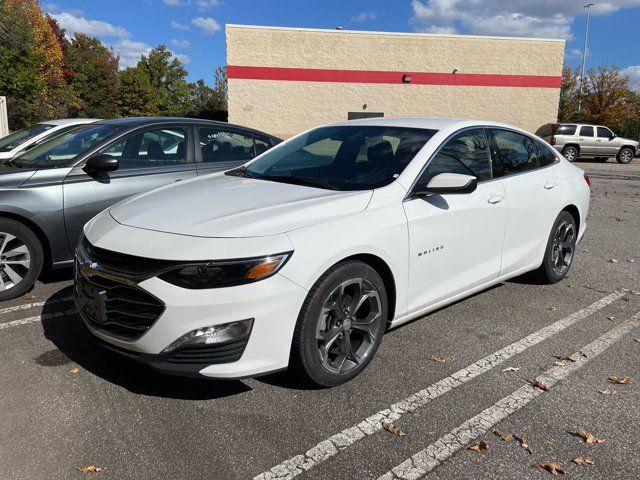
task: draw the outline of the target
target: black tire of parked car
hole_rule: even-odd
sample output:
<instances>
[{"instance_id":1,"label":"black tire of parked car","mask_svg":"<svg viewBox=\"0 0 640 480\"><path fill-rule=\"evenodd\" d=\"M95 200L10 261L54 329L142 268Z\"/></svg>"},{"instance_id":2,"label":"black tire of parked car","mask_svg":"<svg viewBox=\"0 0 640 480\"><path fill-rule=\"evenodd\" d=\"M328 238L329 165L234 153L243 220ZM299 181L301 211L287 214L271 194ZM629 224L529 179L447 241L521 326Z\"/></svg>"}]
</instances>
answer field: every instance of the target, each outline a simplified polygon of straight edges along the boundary
<instances>
[{"instance_id":1,"label":"black tire of parked car","mask_svg":"<svg viewBox=\"0 0 640 480\"><path fill-rule=\"evenodd\" d=\"M632 148L628 147L622 147L618 153L617 158L618 163L624 164L628 164L629 163L633 160L635 153Z\"/></svg>"},{"instance_id":2,"label":"black tire of parked car","mask_svg":"<svg viewBox=\"0 0 640 480\"><path fill-rule=\"evenodd\" d=\"M536 273L541 280L551 284L556 283L563 279L567 274L573 261L578 233L574 217L568 211L562 211L558 216L554 224L549 236L542 264ZM564 238L557 238L564 236L560 230L565 226L571 229L572 238L559 248L566 249L566 252L561 250L560 255L570 255L565 269L558 269L554 252L558 250L558 240L562 245Z\"/></svg>"},{"instance_id":3,"label":"black tire of parked car","mask_svg":"<svg viewBox=\"0 0 640 480\"><path fill-rule=\"evenodd\" d=\"M17 242L22 242L27 250L30 262L28 269L21 275L23 279L15 285L6 290L1 288L0 292L0 301L10 300L21 296L33 287L42 270L44 262L44 253L43 248L36 234L27 226L15 220L4 218L0 218L0 234L8 234L14 236ZM2 262L6 259L0 256L0 269L4 266Z\"/></svg>"},{"instance_id":4,"label":"black tire of parked car","mask_svg":"<svg viewBox=\"0 0 640 480\"><path fill-rule=\"evenodd\" d=\"M359 374L369 363L378 349L387 325L388 303L385 286L379 274L371 266L359 261L348 261L335 265L323 274L310 290L299 314L293 338L289 368L292 373L306 381L322 387L331 387L347 382ZM332 323L334 331L340 331L340 320L334 317L333 313L327 312L326 307L333 293L345 285L355 281L365 285L369 295L377 295L379 302L373 301L379 308L379 315L371 322L370 337L369 344L365 350L360 342L360 351L366 350L366 354L359 362L351 362L351 367L345 372L329 371L323 358L322 339L330 336L331 330L326 326ZM334 350L340 350L336 345L341 339L344 345L344 335L353 336L362 333L358 328L351 329L344 325L347 321L343 319L342 326L346 328L339 335L334 343ZM350 298L345 294L340 300L340 306L347 310L347 305L353 305L354 294ZM356 318L361 310L352 313L350 324L357 324ZM358 346L357 340L349 340L349 346ZM369 315L374 311L372 307L365 307L370 309ZM323 328L327 328L326 334L322 334ZM347 297L346 305L342 298ZM361 286L361 291L364 292L365 288Z\"/></svg>"},{"instance_id":5,"label":"black tire of parked car","mask_svg":"<svg viewBox=\"0 0 640 480\"><path fill-rule=\"evenodd\" d=\"M577 147L570 145L569 146L565 146L562 151L562 155L568 160L572 162L578 159L579 152Z\"/></svg>"}]
</instances>

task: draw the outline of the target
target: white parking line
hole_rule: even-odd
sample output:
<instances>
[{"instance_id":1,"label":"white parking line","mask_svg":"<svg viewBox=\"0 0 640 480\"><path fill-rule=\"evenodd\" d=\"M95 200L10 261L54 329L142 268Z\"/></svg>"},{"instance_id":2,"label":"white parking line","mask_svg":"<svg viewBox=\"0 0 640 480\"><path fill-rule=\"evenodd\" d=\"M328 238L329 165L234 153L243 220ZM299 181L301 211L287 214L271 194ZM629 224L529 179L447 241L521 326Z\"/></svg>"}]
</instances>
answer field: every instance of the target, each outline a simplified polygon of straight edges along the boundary
<instances>
[{"instance_id":1,"label":"white parking line","mask_svg":"<svg viewBox=\"0 0 640 480\"><path fill-rule=\"evenodd\" d=\"M546 392L530 384L526 384L474 417L466 421L456 428L380 477L378 480L417 480L439 466L456 453L487 433L491 428ZM574 372L599 355L640 325L640 311L633 317L614 328L587 345L571 356L572 362L564 366L555 366L536 379L550 389Z\"/></svg>"},{"instance_id":2,"label":"white parking line","mask_svg":"<svg viewBox=\"0 0 640 480\"><path fill-rule=\"evenodd\" d=\"M77 313L77 310L74 308L62 312L58 312L47 314L34 316L2 323L0 323L0 330L22 325L25 325L42 321L43 320L47 320L53 318L64 317L73 314Z\"/></svg>"},{"instance_id":3,"label":"white parking line","mask_svg":"<svg viewBox=\"0 0 640 480\"><path fill-rule=\"evenodd\" d=\"M406 413L410 413L434 399L458 387L501 364L505 361L533 346L534 346L609 305L630 292L626 290L617 290L590 305L555 322L481 359L424 389L380 411L354 426L348 428L319 443L304 453L290 458L266 471L255 476L253 480L291 479L328 459L362 439L377 432L383 428L383 423L396 421Z\"/></svg>"},{"instance_id":4,"label":"white parking line","mask_svg":"<svg viewBox=\"0 0 640 480\"><path fill-rule=\"evenodd\" d=\"M72 301L74 297L63 297L65 298L56 299L48 301L37 302L8 307L0 309L0 315L16 311L27 310L31 308L43 306L46 304L49 305L66 302Z\"/></svg>"}]
</instances>

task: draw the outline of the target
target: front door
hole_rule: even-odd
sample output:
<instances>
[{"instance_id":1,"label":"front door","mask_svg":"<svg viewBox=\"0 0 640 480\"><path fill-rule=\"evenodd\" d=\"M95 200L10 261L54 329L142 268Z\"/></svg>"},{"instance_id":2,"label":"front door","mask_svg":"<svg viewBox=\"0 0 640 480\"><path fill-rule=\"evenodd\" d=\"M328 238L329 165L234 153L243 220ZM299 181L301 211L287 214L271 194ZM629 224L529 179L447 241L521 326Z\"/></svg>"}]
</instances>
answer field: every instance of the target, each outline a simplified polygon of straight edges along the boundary
<instances>
[{"instance_id":1,"label":"front door","mask_svg":"<svg viewBox=\"0 0 640 480\"><path fill-rule=\"evenodd\" d=\"M595 132L593 126L581 126L578 133L578 139L580 150L580 156L594 156L598 153L596 151Z\"/></svg>"},{"instance_id":2,"label":"front door","mask_svg":"<svg viewBox=\"0 0 640 480\"><path fill-rule=\"evenodd\" d=\"M109 145L99 152L113 156L119 160L119 168L113 172L104 172L93 175L86 174L79 164L66 178L63 186L64 204L64 214L69 246L73 251L84 226L94 216L121 200L136 194L178 181L196 176L195 164L189 154L189 125L163 125L135 132Z\"/></svg>"},{"instance_id":3,"label":"front door","mask_svg":"<svg viewBox=\"0 0 640 480\"><path fill-rule=\"evenodd\" d=\"M410 254L409 271L408 313L410 314L495 279L500 271L504 232L507 215L507 203L502 180L493 178L491 157L486 135L483 129L464 130L448 140L430 161L427 168L418 181L417 188L421 189L428 184L429 180L440 173L458 173L477 176L479 185L473 193L437 195L409 199L403 203L408 222Z\"/></svg>"},{"instance_id":4,"label":"front door","mask_svg":"<svg viewBox=\"0 0 640 480\"><path fill-rule=\"evenodd\" d=\"M596 151L598 156L614 156L617 154L619 146L616 144L618 143L612 131L605 127L597 127L596 132Z\"/></svg>"}]
</instances>

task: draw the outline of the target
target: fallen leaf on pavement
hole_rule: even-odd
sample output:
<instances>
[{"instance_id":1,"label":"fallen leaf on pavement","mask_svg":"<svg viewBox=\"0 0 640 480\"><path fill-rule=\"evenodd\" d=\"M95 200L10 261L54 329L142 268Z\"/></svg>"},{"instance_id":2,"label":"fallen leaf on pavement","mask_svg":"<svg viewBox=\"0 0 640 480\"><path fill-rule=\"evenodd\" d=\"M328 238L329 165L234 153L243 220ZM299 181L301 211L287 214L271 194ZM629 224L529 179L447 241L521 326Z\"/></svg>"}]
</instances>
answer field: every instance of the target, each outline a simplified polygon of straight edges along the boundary
<instances>
[{"instance_id":1,"label":"fallen leaf on pavement","mask_svg":"<svg viewBox=\"0 0 640 480\"><path fill-rule=\"evenodd\" d=\"M628 384L631 380L631 378L627 376L621 377L616 375L614 376L609 377L609 380L615 383L624 385Z\"/></svg>"},{"instance_id":2,"label":"fallen leaf on pavement","mask_svg":"<svg viewBox=\"0 0 640 480\"><path fill-rule=\"evenodd\" d=\"M613 316L608 316L607 319L611 321L615 320L615 317Z\"/></svg>"},{"instance_id":3,"label":"fallen leaf on pavement","mask_svg":"<svg viewBox=\"0 0 640 480\"><path fill-rule=\"evenodd\" d=\"M605 439L601 439L594 436L594 435L582 428L580 431L580 436L584 439L586 443L593 444L601 443L605 441Z\"/></svg>"},{"instance_id":4,"label":"fallen leaf on pavement","mask_svg":"<svg viewBox=\"0 0 640 480\"><path fill-rule=\"evenodd\" d=\"M569 356L553 355L551 356L563 362L569 362L571 363L576 361Z\"/></svg>"},{"instance_id":5,"label":"fallen leaf on pavement","mask_svg":"<svg viewBox=\"0 0 640 480\"><path fill-rule=\"evenodd\" d=\"M501 437L505 441L510 441L514 438L512 434L507 434Z\"/></svg>"},{"instance_id":6,"label":"fallen leaf on pavement","mask_svg":"<svg viewBox=\"0 0 640 480\"><path fill-rule=\"evenodd\" d=\"M382 426L386 430L398 436L406 436L406 433L393 423L389 422L384 422Z\"/></svg>"},{"instance_id":7,"label":"fallen leaf on pavement","mask_svg":"<svg viewBox=\"0 0 640 480\"><path fill-rule=\"evenodd\" d=\"M83 474L96 472L100 472L106 470L106 468L98 467L94 465L89 465L91 466L83 467L76 467L76 468L79 472Z\"/></svg>"},{"instance_id":8,"label":"fallen leaf on pavement","mask_svg":"<svg viewBox=\"0 0 640 480\"><path fill-rule=\"evenodd\" d=\"M490 430L490 432L497 436L501 436L502 434L502 432L498 429L500 428L493 426Z\"/></svg>"},{"instance_id":9,"label":"fallen leaf on pavement","mask_svg":"<svg viewBox=\"0 0 640 480\"><path fill-rule=\"evenodd\" d=\"M24 299L27 300L31 300L35 298L35 295L34 295L30 293L26 293L25 295L24 293Z\"/></svg>"},{"instance_id":10,"label":"fallen leaf on pavement","mask_svg":"<svg viewBox=\"0 0 640 480\"><path fill-rule=\"evenodd\" d=\"M520 367L507 367L502 370L502 372L516 372L520 370Z\"/></svg>"},{"instance_id":11,"label":"fallen leaf on pavement","mask_svg":"<svg viewBox=\"0 0 640 480\"><path fill-rule=\"evenodd\" d=\"M483 451L488 449L488 445L486 442L482 441L478 443L470 446L467 448L470 450L476 451L478 452Z\"/></svg>"},{"instance_id":12,"label":"fallen leaf on pavement","mask_svg":"<svg viewBox=\"0 0 640 480\"><path fill-rule=\"evenodd\" d=\"M618 263L617 259L613 258L608 261L611 263Z\"/></svg>"},{"instance_id":13,"label":"fallen leaf on pavement","mask_svg":"<svg viewBox=\"0 0 640 480\"><path fill-rule=\"evenodd\" d=\"M616 392L608 388L607 388L603 390L598 389L599 393L603 394L604 395L612 395Z\"/></svg>"},{"instance_id":14,"label":"fallen leaf on pavement","mask_svg":"<svg viewBox=\"0 0 640 480\"><path fill-rule=\"evenodd\" d=\"M636 338L635 337L635 341L639 343L640 343L640 337Z\"/></svg>"},{"instance_id":15,"label":"fallen leaf on pavement","mask_svg":"<svg viewBox=\"0 0 640 480\"><path fill-rule=\"evenodd\" d=\"M533 453L528 443L528 440L524 436L522 437L516 437L516 438L520 443L521 447L528 451L530 455L531 454Z\"/></svg>"},{"instance_id":16,"label":"fallen leaf on pavement","mask_svg":"<svg viewBox=\"0 0 640 480\"><path fill-rule=\"evenodd\" d=\"M577 457L572 460L572 462L578 465L593 465L594 463L592 460L586 457Z\"/></svg>"},{"instance_id":17,"label":"fallen leaf on pavement","mask_svg":"<svg viewBox=\"0 0 640 480\"><path fill-rule=\"evenodd\" d=\"M445 355L439 355L437 356L435 355L431 357L431 359L437 362L444 363L449 361L450 359L450 357Z\"/></svg>"},{"instance_id":18,"label":"fallen leaf on pavement","mask_svg":"<svg viewBox=\"0 0 640 480\"><path fill-rule=\"evenodd\" d=\"M544 391L548 391L549 389L550 388L546 385L540 380L536 380L532 382L532 384L533 386L539 388Z\"/></svg>"},{"instance_id":19,"label":"fallen leaf on pavement","mask_svg":"<svg viewBox=\"0 0 640 480\"><path fill-rule=\"evenodd\" d=\"M532 465L532 467L540 468L546 470L554 476L560 474L564 475L566 473L564 469L557 463L548 461L550 462L545 462Z\"/></svg>"},{"instance_id":20,"label":"fallen leaf on pavement","mask_svg":"<svg viewBox=\"0 0 640 480\"><path fill-rule=\"evenodd\" d=\"M77 367L73 367L75 368L71 369L70 373L74 374L75 375L79 372L79 368Z\"/></svg>"}]
</instances>

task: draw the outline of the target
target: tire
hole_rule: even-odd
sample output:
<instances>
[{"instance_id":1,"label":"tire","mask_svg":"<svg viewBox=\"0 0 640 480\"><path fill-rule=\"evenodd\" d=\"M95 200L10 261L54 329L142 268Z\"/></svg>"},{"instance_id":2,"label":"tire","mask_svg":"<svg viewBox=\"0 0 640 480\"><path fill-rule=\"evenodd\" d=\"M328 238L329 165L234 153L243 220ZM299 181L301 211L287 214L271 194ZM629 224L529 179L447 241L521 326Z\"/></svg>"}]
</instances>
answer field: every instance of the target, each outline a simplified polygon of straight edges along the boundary
<instances>
[{"instance_id":1,"label":"tire","mask_svg":"<svg viewBox=\"0 0 640 480\"><path fill-rule=\"evenodd\" d=\"M37 236L30 228L19 222L9 219L0 219L0 301L10 300L19 297L33 287L42 270L44 259L43 248Z\"/></svg>"},{"instance_id":2,"label":"tire","mask_svg":"<svg viewBox=\"0 0 640 480\"><path fill-rule=\"evenodd\" d=\"M551 284L559 282L567 275L574 257L577 237L576 221L570 213L564 211L559 214L556 220L549 236L542 264L538 271L539 277L544 281Z\"/></svg>"},{"instance_id":3,"label":"tire","mask_svg":"<svg viewBox=\"0 0 640 480\"><path fill-rule=\"evenodd\" d=\"M296 375L306 381L322 387L331 387L347 382L359 374L368 364L376 353L386 328L388 307L387 295L383 281L376 271L367 264L357 261L347 261L333 267L323 274L310 291L300 311L293 338L290 362L290 370Z\"/></svg>"},{"instance_id":4,"label":"tire","mask_svg":"<svg viewBox=\"0 0 640 480\"><path fill-rule=\"evenodd\" d=\"M635 153L632 148L626 147L622 147L618 153L617 158L618 163L624 164L628 164L633 160Z\"/></svg>"},{"instance_id":5,"label":"tire","mask_svg":"<svg viewBox=\"0 0 640 480\"><path fill-rule=\"evenodd\" d=\"M562 151L562 155L569 161L572 162L578 159L579 153L579 151L577 147L571 145L569 146L565 146Z\"/></svg>"}]
</instances>

